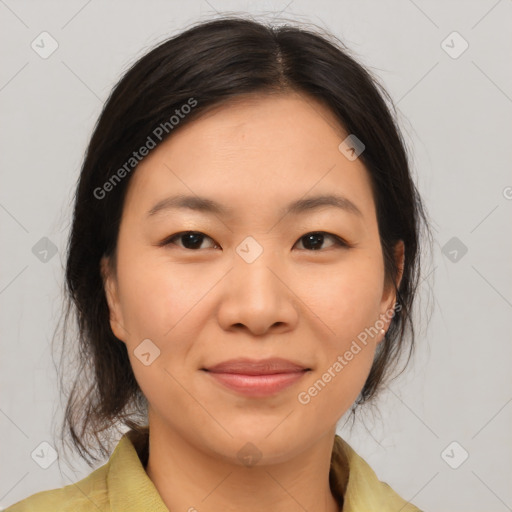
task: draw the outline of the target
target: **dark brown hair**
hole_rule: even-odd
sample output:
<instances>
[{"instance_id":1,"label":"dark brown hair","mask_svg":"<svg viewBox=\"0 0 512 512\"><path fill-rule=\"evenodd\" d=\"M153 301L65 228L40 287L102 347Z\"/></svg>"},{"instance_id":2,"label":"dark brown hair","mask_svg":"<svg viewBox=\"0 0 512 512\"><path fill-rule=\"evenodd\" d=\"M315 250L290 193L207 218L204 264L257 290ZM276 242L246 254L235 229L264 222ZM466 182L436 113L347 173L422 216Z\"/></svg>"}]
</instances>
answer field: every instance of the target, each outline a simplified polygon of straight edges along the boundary
<instances>
[{"instance_id":1,"label":"dark brown hair","mask_svg":"<svg viewBox=\"0 0 512 512\"><path fill-rule=\"evenodd\" d=\"M98 460L93 451L99 450L101 457L109 454L109 431L115 424L137 429L146 424L147 402L134 377L125 345L112 332L100 268L101 256L114 256L126 189L134 172L126 167L135 150L144 145L158 126L167 126L166 137L221 103L249 93L267 94L295 92L326 105L346 131L364 142L365 150L360 156L371 177L387 280L396 281L397 271L393 250L399 239L405 243L405 262L401 283L396 292L398 308L383 343L379 343L370 373L354 407L372 399L406 348L411 356L415 336L411 313L419 278L420 228L428 225L420 197L412 180L404 142L395 120L391 100L375 78L357 62L334 36L291 25L275 27L240 17L230 17L200 23L163 42L139 59L124 75L114 88L104 106L88 146L76 189L73 220L68 245L66 273L66 307L63 353L69 350L76 357L68 367L78 371L69 390L64 389L67 376L61 371L62 393L68 399L60 439L69 434L72 444L89 464ZM172 130L168 119L192 99L197 102ZM78 332L69 335L69 321L72 317ZM108 193L97 193L107 183Z\"/></svg>"}]
</instances>

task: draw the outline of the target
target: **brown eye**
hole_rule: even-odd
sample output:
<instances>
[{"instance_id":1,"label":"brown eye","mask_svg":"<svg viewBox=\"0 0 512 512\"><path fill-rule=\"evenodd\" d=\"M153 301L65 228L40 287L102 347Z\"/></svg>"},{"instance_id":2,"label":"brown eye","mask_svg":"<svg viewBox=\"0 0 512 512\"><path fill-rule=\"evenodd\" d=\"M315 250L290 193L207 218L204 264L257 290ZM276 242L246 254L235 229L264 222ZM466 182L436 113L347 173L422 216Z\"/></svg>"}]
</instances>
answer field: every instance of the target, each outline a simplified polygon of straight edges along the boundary
<instances>
[{"instance_id":1,"label":"brown eye","mask_svg":"<svg viewBox=\"0 0 512 512\"><path fill-rule=\"evenodd\" d=\"M200 250L202 244L206 239L210 240L213 244L210 248L219 247L212 238L198 231L186 231L171 235L161 242L158 246L169 246L174 245L184 249L193 250ZM326 247L328 248L334 246L349 248L349 244L337 236L326 232L318 231L320 232L312 232L302 236L297 243L302 242L302 246L301 250L305 250L309 252L326 249L325 244L326 239L331 240L331 244Z\"/></svg>"},{"instance_id":2,"label":"brown eye","mask_svg":"<svg viewBox=\"0 0 512 512\"><path fill-rule=\"evenodd\" d=\"M172 235L172 236L165 239L160 245L163 246L173 245L177 245L182 248L192 250L196 250L201 248L202 242L206 239L213 241L210 237L200 232L194 231L187 231ZM177 243L175 243L175 240L181 240L181 246Z\"/></svg>"},{"instance_id":3,"label":"brown eye","mask_svg":"<svg viewBox=\"0 0 512 512\"><path fill-rule=\"evenodd\" d=\"M299 240L304 246L305 250L312 251L317 251L321 249L324 242L326 238L330 239L334 241L334 243L330 245L348 247L348 245L340 238L335 235L329 233L323 232L313 232L302 236Z\"/></svg>"}]
</instances>

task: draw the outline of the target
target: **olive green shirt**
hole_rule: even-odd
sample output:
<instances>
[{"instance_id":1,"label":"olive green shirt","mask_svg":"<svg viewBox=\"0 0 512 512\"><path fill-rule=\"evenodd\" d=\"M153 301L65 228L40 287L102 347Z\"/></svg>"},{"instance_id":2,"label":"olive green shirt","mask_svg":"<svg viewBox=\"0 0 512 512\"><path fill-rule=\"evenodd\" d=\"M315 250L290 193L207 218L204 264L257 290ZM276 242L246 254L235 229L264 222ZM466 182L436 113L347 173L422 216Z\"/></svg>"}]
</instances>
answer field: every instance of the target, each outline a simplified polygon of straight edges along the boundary
<instances>
[{"instance_id":1,"label":"olive green shirt","mask_svg":"<svg viewBox=\"0 0 512 512\"><path fill-rule=\"evenodd\" d=\"M148 455L148 432L147 427L142 432L130 431L123 435L107 463L97 469L80 481L61 488L39 492L7 508L6 512L144 512L169 512L157 490L145 471ZM422 512L400 497L386 483L379 481L373 470L343 439L336 435L331 460L331 468L329 476L331 490L343 512Z\"/></svg>"}]
</instances>

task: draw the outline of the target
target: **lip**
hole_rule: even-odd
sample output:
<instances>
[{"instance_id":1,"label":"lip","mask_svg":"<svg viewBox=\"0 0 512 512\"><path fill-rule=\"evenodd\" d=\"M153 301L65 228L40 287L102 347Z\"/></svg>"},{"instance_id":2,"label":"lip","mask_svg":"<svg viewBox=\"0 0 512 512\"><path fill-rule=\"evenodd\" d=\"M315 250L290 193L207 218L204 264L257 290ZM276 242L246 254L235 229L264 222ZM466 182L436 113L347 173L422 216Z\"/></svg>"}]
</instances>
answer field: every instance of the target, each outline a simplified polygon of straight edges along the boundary
<instances>
[{"instance_id":1,"label":"lip","mask_svg":"<svg viewBox=\"0 0 512 512\"><path fill-rule=\"evenodd\" d=\"M309 369L310 368L283 358L272 358L257 360L246 358L239 358L225 361L204 369L209 372L251 375L267 375L289 373L293 373Z\"/></svg>"},{"instance_id":2,"label":"lip","mask_svg":"<svg viewBox=\"0 0 512 512\"><path fill-rule=\"evenodd\" d=\"M262 397L274 395L299 381L311 369L299 364L282 358L273 358L262 360L240 359L228 360L211 367L201 369L216 381L228 388L238 393L253 397Z\"/></svg>"}]
</instances>

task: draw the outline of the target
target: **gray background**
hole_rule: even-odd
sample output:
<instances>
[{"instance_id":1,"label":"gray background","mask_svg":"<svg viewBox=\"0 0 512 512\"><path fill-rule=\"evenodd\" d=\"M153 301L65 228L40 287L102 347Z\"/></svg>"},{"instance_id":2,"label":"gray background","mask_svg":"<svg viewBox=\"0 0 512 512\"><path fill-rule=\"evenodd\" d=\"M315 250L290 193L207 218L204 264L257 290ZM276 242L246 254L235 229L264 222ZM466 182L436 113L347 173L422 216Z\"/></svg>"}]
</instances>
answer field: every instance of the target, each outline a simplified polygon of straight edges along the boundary
<instances>
[{"instance_id":1,"label":"gray background","mask_svg":"<svg viewBox=\"0 0 512 512\"><path fill-rule=\"evenodd\" d=\"M511 145L512 129L512 0L452 1L251 1L197 0L179 3L175 1L85 1L49 2L0 0L1 67L0 72L1 143L0 154L2 185L0 191L1 253L0 285L1 365L0 429L1 437L0 507L5 507L37 491L64 486L91 473L86 465L74 473L63 462L43 470L30 456L44 440L54 446L54 423L61 410L49 343L60 314L64 256L73 189L91 129L111 88L127 66L158 42L196 21L217 16L217 12L269 12L300 21L315 23L335 33L378 75L399 107L401 127L414 154L414 173L432 219L435 238L434 252L424 269L420 310L432 309L431 319L423 312L417 352L409 370L390 386L379 401L380 416L368 414L352 431L340 423L340 433L396 491L426 511L512 511L512 439L510 435L512 404L510 321L512 309L512 241L510 226L512 204ZM46 30L58 42L58 49L45 60L31 48L31 42L51 48L39 35ZM460 55L465 40L470 46ZM470 455L462 464L464 450ZM449 36L455 30L463 37Z\"/></svg>"}]
</instances>

